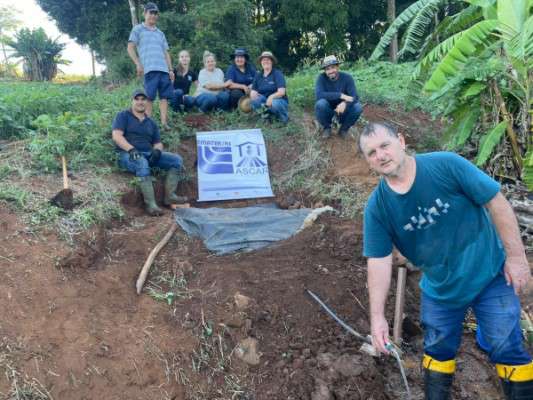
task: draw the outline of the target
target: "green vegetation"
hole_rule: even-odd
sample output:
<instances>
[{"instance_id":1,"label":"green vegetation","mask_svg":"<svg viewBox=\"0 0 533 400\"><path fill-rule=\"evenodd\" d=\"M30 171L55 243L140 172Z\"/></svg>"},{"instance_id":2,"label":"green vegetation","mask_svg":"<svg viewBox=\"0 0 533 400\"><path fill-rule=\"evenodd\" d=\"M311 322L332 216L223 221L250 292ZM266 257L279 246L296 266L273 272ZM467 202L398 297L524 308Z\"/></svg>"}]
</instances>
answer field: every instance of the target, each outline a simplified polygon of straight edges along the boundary
<instances>
[{"instance_id":1,"label":"green vegetation","mask_svg":"<svg viewBox=\"0 0 533 400\"><path fill-rule=\"evenodd\" d=\"M18 82L2 82L0 86L0 140L10 140L3 150L0 165L0 199L22 212L33 226L54 226L68 239L94 224L108 219L122 216L115 185L106 183L113 177L109 172L117 169L114 163L115 155L110 133L112 121L117 112L129 106L131 92L138 83L107 90L95 83L79 84L62 84ZM365 200L358 188L351 184L326 179L325 175L328 168L329 156L324 146L319 142L310 117L304 113L304 108L312 108L314 100L314 83L319 70L315 67L309 67L289 78L288 83L291 102L291 121L287 126L264 122L252 114L244 115L237 112L214 114L209 120L209 126L202 129L261 128L267 141L273 146L285 146L289 136L293 145L298 147L300 155L291 168L272 176L272 182L276 193L307 193L313 200L332 202L341 206L344 215L352 217L358 214ZM364 101L386 104L394 108L410 109L415 108L429 109L423 99L416 95L416 88L402 83L402 77L412 73L413 64L396 65L384 62L371 65L361 63L344 65L356 76L359 90ZM59 175L61 154L67 157L69 170L78 176L82 176L84 192L75 194L78 205L72 213L66 213L47 202L62 187ZM178 151L182 139L191 136L195 130L186 124L184 115L171 113L174 134L163 136L164 146L171 151ZM33 188L31 182L36 178L46 180L47 192L39 192ZM186 179L192 179L194 171L189 171ZM122 182L132 187L134 180ZM156 120L159 107L154 107Z\"/></svg>"},{"instance_id":2,"label":"green vegetation","mask_svg":"<svg viewBox=\"0 0 533 400\"><path fill-rule=\"evenodd\" d=\"M526 0L449 1L443 0L419 0L403 11L389 28L374 51L371 60L376 60L384 54L391 38L403 28L403 44L399 56L414 56L419 60L412 78L423 83L423 90L431 95L430 101L440 100L447 104L446 113L454 120L447 131L449 147L460 151L468 141L475 145L477 156L475 162L480 166L486 166L494 175L521 178L533 189L530 162L533 145L530 129L531 123L530 110L533 104L533 2ZM490 157L497 152L499 157Z\"/></svg>"},{"instance_id":3,"label":"green vegetation","mask_svg":"<svg viewBox=\"0 0 533 400\"><path fill-rule=\"evenodd\" d=\"M206 48L214 52L224 66L229 60L230 51L239 46L246 46L255 59L260 50L269 49L277 56L283 69L290 72L310 60L316 60L333 53L345 59L354 60L369 55L384 29L382 22L387 20L387 0L368 1L362 0L341 1L326 5L320 0L228 0L223 2L211 0L161 0L157 2L161 13L159 23L169 42L174 62L178 53L183 47L191 50L195 69L199 66L201 55ZM128 6L131 2L136 7L134 14L137 21L142 21L142 2L137 1L109 0L96 8L91 0L79 0L75 2L65 2L61 0L37 0L43 10L56 20L60 30L95 51L99 59L104 60L108 70L108 76L114 80L126 80L134 77L134 66L125 53L125 47L132 24L132 17ZM397 9L401 10L413 2L413 0L396 0Z\"/></svg>"}]
</instances>

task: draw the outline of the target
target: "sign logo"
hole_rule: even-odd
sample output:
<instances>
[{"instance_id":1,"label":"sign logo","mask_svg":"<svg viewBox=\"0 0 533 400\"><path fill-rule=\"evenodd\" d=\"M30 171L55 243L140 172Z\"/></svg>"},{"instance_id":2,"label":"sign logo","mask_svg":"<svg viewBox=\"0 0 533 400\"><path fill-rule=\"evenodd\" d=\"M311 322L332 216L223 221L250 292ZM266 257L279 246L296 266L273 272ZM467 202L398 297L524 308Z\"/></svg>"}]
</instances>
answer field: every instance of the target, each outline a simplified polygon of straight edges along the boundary
<instances>
[{"instance_id":1,"label":"sign logo","mask_svg":"<svg viewBox=\"0 0 533 400\"><path fill-rule=\"evenodd\" d=\"M225 141L203 140L199 140L197 144L198 146L198 165L199 169L208 174L233 174L234 172L231 142L227 142Z\"/></svg>"},{"instance_id":2,"label":"sign logo","mask_svg":"<svg viewBox=\"0 0 533 400\"><path fill-rule=\"evenodd\" d=\"M212 201L234 199L269 197L273 196L270 182L267 153L267 149L260 129L247 129L243 130L203 132L197 132L197 153L198 189L199 201Z\"/></svg>"},{"instance_id":3,"label":"sign logo","mask_svg":"<svg viewBox=\"0 0 533 400\"><path fill-rule=\"evenodd\" d=\"M250 175L264 174L268 172L266 160L263 156L266 156L265 152L262 152L262 148L264 144L247 141L236 146L238 149L240 160L237 164L235 174Z\"/></svg>"}]
</instances>

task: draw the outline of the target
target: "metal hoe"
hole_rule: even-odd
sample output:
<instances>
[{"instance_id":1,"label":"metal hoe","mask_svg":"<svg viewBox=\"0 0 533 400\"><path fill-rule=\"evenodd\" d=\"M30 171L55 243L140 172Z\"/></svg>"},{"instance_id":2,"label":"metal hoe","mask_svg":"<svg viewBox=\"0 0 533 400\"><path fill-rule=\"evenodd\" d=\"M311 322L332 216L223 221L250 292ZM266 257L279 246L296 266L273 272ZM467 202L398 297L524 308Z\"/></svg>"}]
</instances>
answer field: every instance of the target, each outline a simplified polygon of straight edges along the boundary
<instances>
[{"instance_id":1,"label":"metal hoe","mask_svg":"<svg viewBox=\"0 0 533 400\"><path fill-rule=\"evenodd\" d=\"M369 336L365 336L359 333L337 316L318 296L308 289L306 289L307 293L341 326L350 333L360 340L368 344L372 344L371 338ZM389 351L391 355L395 358L398 364L407 393L407 398L410 400L411 398L411 393L403 366L398 349L394 345L393 343L387 343L386 347Z\"/></svg>"}]
</instances>

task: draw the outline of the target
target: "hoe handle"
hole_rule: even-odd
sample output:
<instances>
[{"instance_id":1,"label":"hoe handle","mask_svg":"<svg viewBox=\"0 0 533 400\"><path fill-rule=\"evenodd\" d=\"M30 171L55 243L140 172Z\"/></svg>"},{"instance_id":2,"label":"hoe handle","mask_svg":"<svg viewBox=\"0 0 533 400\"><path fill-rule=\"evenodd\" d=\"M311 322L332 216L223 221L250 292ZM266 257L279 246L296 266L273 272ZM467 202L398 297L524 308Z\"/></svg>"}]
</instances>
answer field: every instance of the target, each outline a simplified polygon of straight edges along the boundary
<instances>
[{"instance_id":1,"label":"hoe handle","mask_svg":"<svg viewBox=\"0 0 533 400\"><path fill-rule=\"evenodd\" d=\"M63 185L64 189L68 189L69 188L68 183L68 178L67 169L66 160L64 156L61 156L62 165L63 179Z\"/></svg>"},{"instance_id":2,"label":"hoe handle","mask_svg":"<svg viewBox=\"0 0 533 400\"><path fill-rule=\"evenodd\" d=\"M406 281L407 269L405 265L398 266L397 287L396 296L395 311L393 331L393 341L398 344L402 342L402 328L403 318L405 299L405 293Z\"/></svg>"}]
</instances>

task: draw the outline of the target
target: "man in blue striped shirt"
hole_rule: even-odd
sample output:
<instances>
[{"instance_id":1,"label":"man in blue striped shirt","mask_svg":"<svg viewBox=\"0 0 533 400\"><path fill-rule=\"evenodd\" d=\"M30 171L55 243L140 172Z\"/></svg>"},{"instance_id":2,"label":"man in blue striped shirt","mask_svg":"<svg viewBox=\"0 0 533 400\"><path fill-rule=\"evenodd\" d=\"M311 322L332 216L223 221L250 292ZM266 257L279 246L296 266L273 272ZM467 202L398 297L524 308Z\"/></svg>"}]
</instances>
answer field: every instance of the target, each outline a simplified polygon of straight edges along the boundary
<instances>
[{"instance_id":1,"label":"man in blue striped shirt","mask_svg":"<svg viewBox=\"0 0 533 400\"><path fill-rule=\"evenodd\" d=\"M163 130L168 131L170 128L167 123L168 111L168 99L171 99L173 95L172 84L174 80L174 75L170 56L168 51L169 47L164 33L157 28L156 25L159 14L159 10L156 4L149 2L144 7L144 23L136 25L131 32L128 41L128 54L135 64L138 76L144 76L144 87L149 100L147 105L146 112L150 117L152 113L152 103L159 93L160 105L160 117Z\"/></svg>"}]
</instances>

